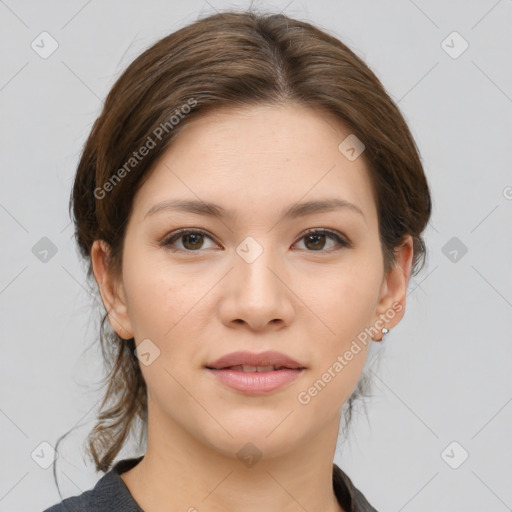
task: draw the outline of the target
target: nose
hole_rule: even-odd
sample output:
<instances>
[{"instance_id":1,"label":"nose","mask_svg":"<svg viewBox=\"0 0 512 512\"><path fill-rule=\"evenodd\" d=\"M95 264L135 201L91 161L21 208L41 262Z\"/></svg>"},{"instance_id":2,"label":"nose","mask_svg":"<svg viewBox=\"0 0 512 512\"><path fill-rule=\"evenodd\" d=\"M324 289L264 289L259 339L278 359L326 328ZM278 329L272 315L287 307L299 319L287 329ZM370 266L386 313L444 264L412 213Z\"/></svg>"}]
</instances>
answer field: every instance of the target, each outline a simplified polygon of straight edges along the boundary
<instances>
[{"instance_id":1,"label":"nose","mask_svg":"<svg viewBox=\"0 0 512 512\"><path fill-rule=\"evenodd\" d=\"M254 260L245 257L242 251L234 255L234 268L228 274L221 303L220 312L223 322L232 327L236 325L245 326L253 331L276 330L290 324L295 312L293 305L293 293L287 285L290 279L283 264L277 261L270 249L265 248L261 254Z\"/></svg>"}]
</instances>

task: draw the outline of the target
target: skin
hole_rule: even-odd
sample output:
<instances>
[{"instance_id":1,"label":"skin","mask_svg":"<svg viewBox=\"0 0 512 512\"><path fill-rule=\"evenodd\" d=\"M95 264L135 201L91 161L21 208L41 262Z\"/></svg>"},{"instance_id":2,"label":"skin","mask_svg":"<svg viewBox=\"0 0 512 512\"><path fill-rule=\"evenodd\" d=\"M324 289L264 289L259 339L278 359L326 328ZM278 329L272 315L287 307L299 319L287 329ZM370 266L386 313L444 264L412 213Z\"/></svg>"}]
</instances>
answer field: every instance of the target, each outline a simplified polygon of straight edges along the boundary
<instances>
[{"instance_id":1,"label":"skin","mask_svg":"<svg viewBox=\"0 0 512 512\"><path fill-rule=\"evenodd\" d=\"M342 510L332 490L332 464L337 440L341 408L356 386L364 365L371 339L307 405L297 399L343 354L364 328L372 325L398 302L403 308L383 325L391 330L403 317L412 256L412 241L409 235L396 251L397 265L385 275L379 237L377 212L368 171L363 156L350 162L337 147L350 132L328 114L295 105L225 109L211 113L186 126L170 148L164 153L135 197L124 241L122 275L116 279L105 267L106 243L96 240L91 253L94 273L112 326L122 338L135 337L137 345L148 337L161 353L150 365L140 365L148 388L148 443L144 459L121 477L140 506L148 512L175 510L273 512ZM230 389L218 382L204 366L223 355L238 350L283 352L308 367L296 380L267 395L251 396ZM236 217L220 219L188 212L163 210L145 217L150 208L162 201L176 198L209 201L236 212ZM362 214L348 207L280 221L282 210L299 202L336 197L357 205ZM260 257L248 264L235 249L249 235L264 249ZM303 233L311 228L336 230L352 244L346 248L328 236L313 241ZM262 458L249 468L235 455L249 441L262 453ZM170 247L158 242L183 227L205 230L207 237L179 236Z\"/></svg>"}]
</instances>

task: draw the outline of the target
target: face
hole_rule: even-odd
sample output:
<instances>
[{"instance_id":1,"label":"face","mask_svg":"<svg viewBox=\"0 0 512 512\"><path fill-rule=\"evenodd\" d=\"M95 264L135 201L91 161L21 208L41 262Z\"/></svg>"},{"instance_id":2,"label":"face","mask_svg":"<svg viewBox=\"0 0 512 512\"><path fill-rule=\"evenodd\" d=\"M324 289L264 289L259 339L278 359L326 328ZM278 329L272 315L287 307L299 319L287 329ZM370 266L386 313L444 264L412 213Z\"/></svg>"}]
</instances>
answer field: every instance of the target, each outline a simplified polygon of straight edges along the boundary
<instances>
[{"instance_id":1,"label":"face","mask_svg":"<svg viewBox=\"0 0 512 512\"><path fill-rule=\"evenodd\" d=\"M249 440L264 454L280 455L315 437L339 419L340 408L352 393L362 372L371 339L363 330L375 325L391 329L402 317L411 253L410 240L397 255L398 268L385 275L379 236L377 212L368 170L362 156L350 161L337 147L351 133L328 115L298 106L261 106L238 110L219 110L189 124L163 155L135 197L125 236L121 279L110 289L107 274L101 269L101 244L95 244L93 255L95 273L114 328L125 340L133 336L144 354L141 367L148 389L150 431L185 432L196 441L231 457ZM299 363L301 370L281 370L278 387L239 388L255 382L254 375L207 369L218 359L237 350L256 354L275 350ZM176 201L189 202L188 208L180 208ZM332 202L328 209L321 202Z\"/></svg>"}]
</instances>

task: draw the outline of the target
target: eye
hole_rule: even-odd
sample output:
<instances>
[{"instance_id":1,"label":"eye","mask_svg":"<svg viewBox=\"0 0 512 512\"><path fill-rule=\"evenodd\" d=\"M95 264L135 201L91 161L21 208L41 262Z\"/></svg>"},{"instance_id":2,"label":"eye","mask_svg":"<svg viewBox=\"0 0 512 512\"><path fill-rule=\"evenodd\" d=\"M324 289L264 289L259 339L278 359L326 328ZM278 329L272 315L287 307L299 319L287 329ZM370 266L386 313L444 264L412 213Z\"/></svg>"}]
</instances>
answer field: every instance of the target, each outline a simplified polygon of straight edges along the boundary
<instances>
[{"instance_id":1,"label":"eye","mask_svg":"<svg viewBox=\"0 0 512 512\"><path fill-rule=\"evenodd\" d=\"M198 252L198 249L203 248L205 238L212 240L214 240L202 230L181 229L167 237L160 244L172 250L190 252ZM180 241L182 246L177 248L172 247L176 241Z\"/></svg>"},{"instance_id":2,"label":"eye","mask_svg":"<svg viewBox=\"0 0 512 512\"><path fill-rule=\"evenodd\" d=\"M325 246L325 240L329 238L335 241L339 246L344 247L350 247L351 245L342 235L336 232L324 229L311 229L306 232L301 238L300 240L306 240L305 246L312 249L308 252L328 252L323 250Z\"/></svg>"},{"instance_id":3,"label":"eye","mask_svg":"<svg viewBox=\"0 0 512 512\"><path fill-rule=\"evenodd\" d=\"M204 249L204 239L214 240L206 232L196 229L182 229L172 233L159 243L173 251L194 252L199 252L200 249ZM330 239L336 243L339 247L349 247L352 245L342 235L334 231L323 229L309 229L299 240L305 240L305 244L309 252L328 252L324 249L326 244L326 240ZM181 247L174 246L179 240Z\"/></svg>"}]
</instances>

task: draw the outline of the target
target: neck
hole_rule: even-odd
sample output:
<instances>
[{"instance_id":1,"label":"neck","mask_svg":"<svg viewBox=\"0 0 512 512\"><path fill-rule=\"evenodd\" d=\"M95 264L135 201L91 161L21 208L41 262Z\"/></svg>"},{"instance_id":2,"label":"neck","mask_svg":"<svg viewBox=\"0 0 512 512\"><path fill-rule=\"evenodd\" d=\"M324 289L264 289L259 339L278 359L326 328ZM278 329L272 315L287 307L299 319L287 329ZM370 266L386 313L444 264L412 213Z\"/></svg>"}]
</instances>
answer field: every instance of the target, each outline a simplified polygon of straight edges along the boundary
<instances>
[{"instance_id":1,"label":"neck","mask_svg":"<svg viewBox=\"0 0 512 512\"><path fill-rule=\"evenodd\" d=\"M223 453L194 437L174 422L171 426L160 418L148 422L148 442L144 458L131 470L124 472L121 476L135 500L145 512L161 512L171 510L180 510L192 512L226 512L243 510L247 512L291 512L306 510L310 512L344 512L334 494L332 483L332 466L339 425L339 417L333 419L311 439L301 441L296 449L271 457L264 454L257 460L259 452L253 445L242 441L237 446L244 447L240 455Z\"/></svg>"}]
</instances>

